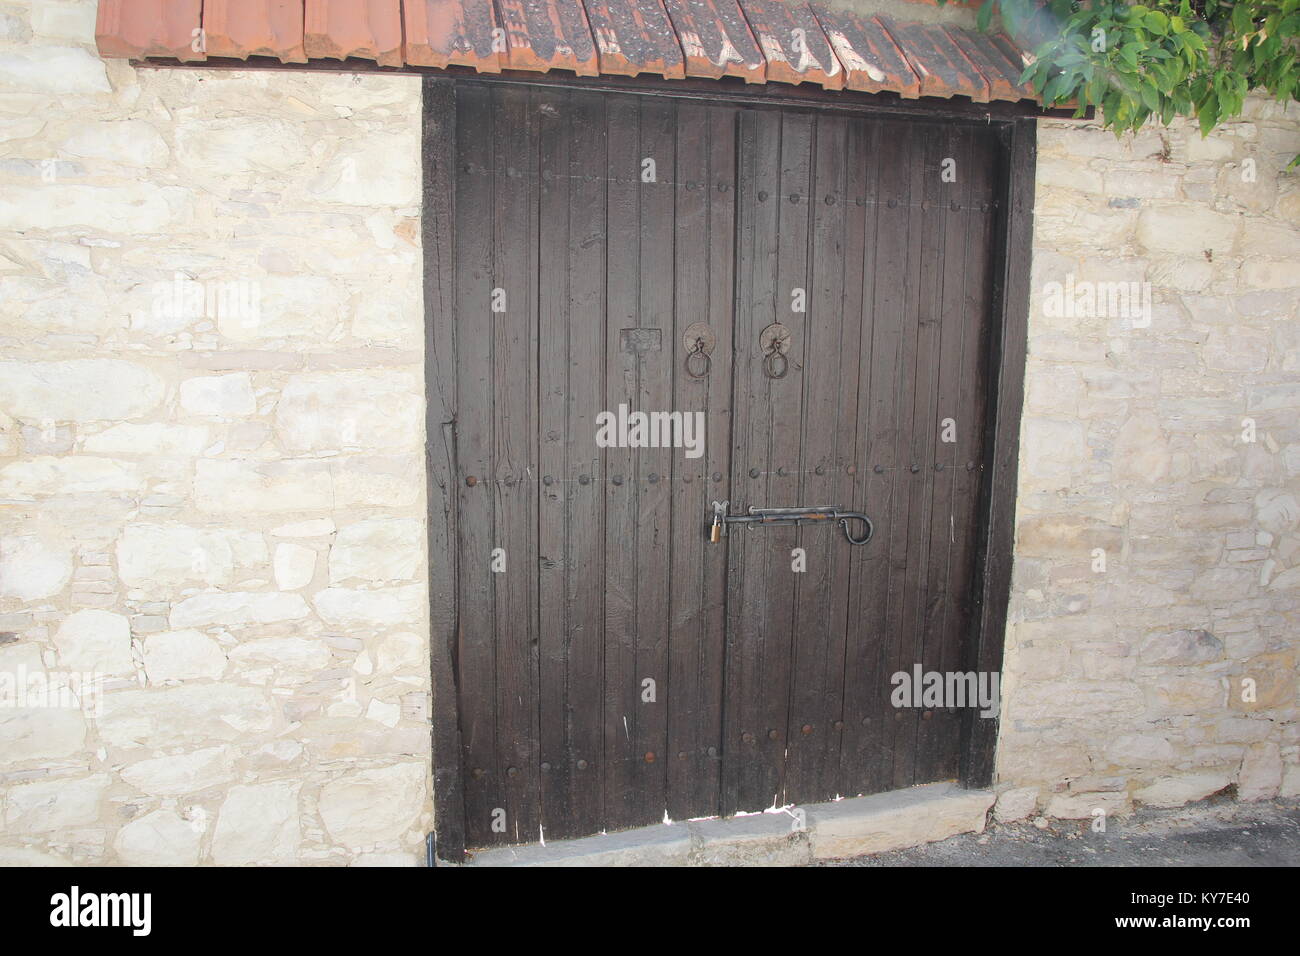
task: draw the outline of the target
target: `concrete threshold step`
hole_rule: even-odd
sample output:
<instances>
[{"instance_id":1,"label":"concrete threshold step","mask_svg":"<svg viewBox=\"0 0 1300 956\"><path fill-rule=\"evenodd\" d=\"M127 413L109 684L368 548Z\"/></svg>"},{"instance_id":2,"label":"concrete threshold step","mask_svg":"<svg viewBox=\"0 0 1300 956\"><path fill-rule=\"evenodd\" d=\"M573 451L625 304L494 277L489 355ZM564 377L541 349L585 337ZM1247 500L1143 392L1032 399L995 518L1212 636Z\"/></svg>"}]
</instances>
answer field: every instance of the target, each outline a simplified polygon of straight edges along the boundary
<instances>
[{"instance_id":1,"label":"concrete threshold step","mask_svg":"<svg viewBox=\"0 0 1300 956\"><path fill-rule=\"evenodd\" d=\"M643 866L800 865L815 861L890 851L937 841L965 832L981 832L996 795L990 790L964 790L948 782L778 811L713 820L665 824L565 841L474 851L469 866Z\"/></svg>"}]
</instances>

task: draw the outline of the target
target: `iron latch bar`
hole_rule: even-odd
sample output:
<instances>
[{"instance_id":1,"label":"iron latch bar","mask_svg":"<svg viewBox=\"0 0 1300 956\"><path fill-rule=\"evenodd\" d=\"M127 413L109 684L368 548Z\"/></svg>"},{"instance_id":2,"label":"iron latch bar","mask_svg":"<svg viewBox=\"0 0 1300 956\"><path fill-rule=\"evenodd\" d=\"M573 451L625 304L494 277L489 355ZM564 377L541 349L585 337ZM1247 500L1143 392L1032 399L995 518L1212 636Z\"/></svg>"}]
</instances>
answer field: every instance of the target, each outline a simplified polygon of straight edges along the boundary
<instances>
[{"instance_id":1,"label":"iron latch bar","mask_svg":"<svg viewBox=\"0 0 1300 956\"><path fill-rule=\"evenodd\" d=\"M713 501L712 506L712 519L710 527L710 540L716 542L727 533L726 526L730 524L741 524L751 529L757 526L782 526L838 522L847 541L854 546L864 545L870 541L874 532L874 526L870 518L864 513L844 510L836 507L749 508L746 514L728 514L728 501ZM864 533L860 536L854 536L848 524L852 521L862 522Z\"/></svg>"}]
</instances>

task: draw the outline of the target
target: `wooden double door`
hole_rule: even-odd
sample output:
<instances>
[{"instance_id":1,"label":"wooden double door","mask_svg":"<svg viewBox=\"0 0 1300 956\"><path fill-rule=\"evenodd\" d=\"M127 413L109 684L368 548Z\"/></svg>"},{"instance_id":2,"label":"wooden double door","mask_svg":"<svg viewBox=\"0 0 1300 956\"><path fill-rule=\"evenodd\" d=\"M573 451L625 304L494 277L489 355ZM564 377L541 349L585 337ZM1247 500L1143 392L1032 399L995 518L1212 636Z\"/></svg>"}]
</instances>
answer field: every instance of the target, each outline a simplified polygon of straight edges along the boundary
<instances>
[{"instance_id":1,"label":"wooden double door","mask_svg":"<svg viewBox=\"0 0 1300 956\"><path fill-rule=\"evenodd\" d=\"M452 647L467 846L520 843L888 790L957 776L959 712L891 705L895 673L964 670L971 628L984 450L992 264L999 155L994 135L981 126L632 94L462 82L445 98L454 160L453 244L444 303L454 311L455 367L449 388L455 620ZM715 544L708 533L715 501L737 515L752 507L838 506L871 516L873 540L854 547L836 525L733 527ZM697 415L704 437L696 447L633 447L601 439L601 424L620 410Z\"/></svg>"}]
</instances>

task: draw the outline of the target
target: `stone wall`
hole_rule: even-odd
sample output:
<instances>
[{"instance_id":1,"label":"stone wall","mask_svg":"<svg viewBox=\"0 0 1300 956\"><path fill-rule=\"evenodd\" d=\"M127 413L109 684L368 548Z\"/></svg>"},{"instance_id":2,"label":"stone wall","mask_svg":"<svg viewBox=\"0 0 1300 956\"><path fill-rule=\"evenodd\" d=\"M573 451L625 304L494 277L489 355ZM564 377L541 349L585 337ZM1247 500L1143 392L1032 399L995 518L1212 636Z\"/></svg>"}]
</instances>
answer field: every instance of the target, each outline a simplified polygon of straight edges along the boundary
<instances>
[{"instance_id":1,"label":"stone wall","mask_svg":"<svg viewBox=\"0 0 1300 956\"><path fill-rule=\"evenodd\" d=\"M122 864L423 862L423 837L431 827L423 441L419 79L282 73L137 70L94 53L95 0L0 1L0 630L0 672L34 674L47 686L93 672L101 683L81 688L81 707L46 707L33 690L0 712L0 864L54 862Z\"/></svg>"},{"instance_id":2,"label":"stone wall","mask_svg":"<svg viewBox=\"0 0 1300 956\"><path fill-rule=\"evenodd\" d=\"M94 55L94 0L0 0L0 673L32 678L21 705L0 708L0 863L418 863L431 825L419 226L419 84L416 78L144 70ZM1300 116L1254 100L1248 116L1206 140L1184 127L1119 139L1084 123L1042 122L1035 265L1015 570L998 756L1004 817L1044 810L1066 817L1192 799L1235 783L1244 799L1300 792L1295 673L1300 629L1300 323L1300 186L1280 170L1300 148ZM1151 291L1150 312L1120 316L1096 302L1063 312L1050 289L1125 281Z\"/></svg>"},{"instance_id":3,"label":"stone wall","mask_svg":"<svg viewBox=\"0 0 1300 956\"><path fill-rule=\"evenodd\" d=\"M1136 803L1179 804L1236 784L1241 799L1300 794L1300 744L1296 660L1300 637L1300 176L1283 170L1300 148L1300 111L1256 98L1244 117L1204 139L1186 124L1118 138L1088 123L1040 122L1033 288L1017 522L1017 544L998 757L1001 785L1022 788L1003 803L1009 815L1025 812L1036 802L1058 816L1089 816L1095 808L1121 812ZM1150 309L1124 309L1099 282L1150 291ZM1068 288L1080 309L1061 308ZM1091 309L1082 295L1101 292Z\"/></svg>"}]
</instances>

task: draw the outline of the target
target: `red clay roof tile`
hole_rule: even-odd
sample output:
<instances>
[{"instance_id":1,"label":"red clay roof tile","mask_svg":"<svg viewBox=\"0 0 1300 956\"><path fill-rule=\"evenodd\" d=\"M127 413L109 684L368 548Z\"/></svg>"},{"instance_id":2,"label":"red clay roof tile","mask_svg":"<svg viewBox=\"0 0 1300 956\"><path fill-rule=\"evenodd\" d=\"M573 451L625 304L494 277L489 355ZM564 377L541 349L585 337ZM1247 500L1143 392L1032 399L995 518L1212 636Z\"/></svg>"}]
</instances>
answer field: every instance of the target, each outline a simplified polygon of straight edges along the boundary
<instances>
[{"instance_id":1,"label":"red clay roof tile","mask_svg":"<svg viewBox=\"0 0 1300 956\"><path fill-rule=\"evenodd\" d=\"M579 0L497 0L498 11L505 29L508 51L505 64L508 68L533 72L547 72L553 69L570 70L581 76L596 76L600 74L596 50L584 8Z\"/></svg>"},{"instance_id":2,"label":"red clay roof tile","mask_svg":"<svg viewBox=\"0 0 1300 956\"><path fill-rule=\"evenodd\" d=\"M306 0L305 19L305 43L307 55L312 58L345 59L355 57L373 60L383 66L403 66L400 0Z\"/></svg>"},{"instance_id":3,"label":"red clay roof tile","mask_svg":"<svg viewBox=\"0 0 1300 956\"><path fill-rule=\"evenodd\" d=\"M587 17L596 43L600 73L632 76L642 73L655 73L668 78L685 78L682 50L677 36L660 0L584 0Z\"/></svg>"},{"instance_id":4,"label":"red clay roof tile","mask_svg":"<svg viewBox=\"0 0 1300 956\"><path fill-rule=\"evenodd\" d=\"M461 0L449 3L444 0L402 0L405 32L405 59L408 64L441 68L451 65L469 66L480 72L497 73L502 69L505 49L505 31L499 24L492 0Z\"/></svg>"},{"instance_id":5,"label":"red clay roof tile","mask_svg":"<svg viewBox=\"0 0 1300 956\"><path fill-rule=\"evenodd\" d=\"M97 12L96 34L97 48L106 56L138 58L155 57L173 58L185 61L201 61L205 59L200 22L201 0L101 0Z\"/></svg>"},{"instance_id":6,"label":"red clay roof tile","mask_svg":"<svg viewBox=\"0 0 1300 956\"><path fill-rule=\"evenodd\" d=\"M767 80L794 84L809 82L816 83L827 89L842 89L844 84L844 72L808 3L800 2L785 3L774 0L740 0L741 7L768 62Z\"/></svg>"},{"instance_id":7,"label":"red clay roof tile","mask_svg":"<svg viewBox=\"0 0 1300 956\"><path fill-rule=\"evenodd\" d=\"M1024 57L1008 39L942 25L901 22L885 17L864 17L817 2L762 0L205 0L99 0L97 45L104 56L202 61L206 56L225 58L275 57L286 63L359 57L390 67L469 67L480 72L568 70L582 76L656 74L668 78L736 76L748 82L815 83L825 88L897 93L904 97L961 95L976 101L1035 99L1031 89L1018 83Z\"/></svg>"},{"instance_id":8,"label":"red clay roof tile","mask_svg":"<svg viewBox=\"0 0 1300 956\"><path fill-rule=\"evenodd\" d=\"M920 95L948 98L959 94L981 103L989 101L989 84L942 27L899 21L881 16L877 18L906 58L920 80Z\"/></svg>"},{"instance_id":9,"label":"red clay roof tile","mask_svg":"<svg viewBox=\"0 0 1300 956\"><path fill-rule=\"evenodd\" d=\"M304 0L204 0L202 8L202 25L206 51L209 56L246 59L253 55L278 57L282 62L303 63L308 62L304 44Z\"/></svg>"},{"instance_id":10,"label":"red clay roof tile","mask_svg":"<svg viewBox=\"0 0 1300 956\"><path fill-rule=\"evenodd\" d=\"M766 82L766 61L753 36L736 0L665 0L665 6L680 41L685 60L686 76L713 78L737 76L750 83Z\"/></svg>"},{"instance_id":11,"label":"red clay roof tile","mask_svg":"<svg viewBox=\"0 0 1300 956\"><path fill-rule=\"evenodd\" d=\"M897 92L908 99L920 96L920 81L888 34L876 19L862 19L851 12L814 5L813 9L824 29L837 56L845 70L845 84L848 88L872 93L884 91Z\"/></svg>"}]
</instances>

